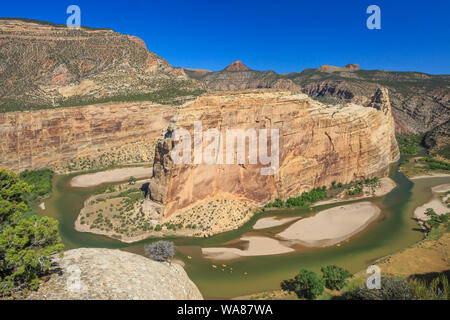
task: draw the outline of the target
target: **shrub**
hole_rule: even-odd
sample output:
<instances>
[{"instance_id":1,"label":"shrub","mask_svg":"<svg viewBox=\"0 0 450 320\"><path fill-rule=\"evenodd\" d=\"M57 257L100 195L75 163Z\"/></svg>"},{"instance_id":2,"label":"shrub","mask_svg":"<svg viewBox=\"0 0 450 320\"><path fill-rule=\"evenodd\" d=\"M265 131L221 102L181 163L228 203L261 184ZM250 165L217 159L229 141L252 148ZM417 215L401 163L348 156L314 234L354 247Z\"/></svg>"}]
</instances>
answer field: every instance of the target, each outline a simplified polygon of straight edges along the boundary
<instances>
[{"instance_id":1,"label":"shrub","mask_svg":"<svg viewBox=\"0 0 450 320\"><path fill-rule=\"evenodd\" d=\"M174 246L173 242L165 241L157 241L159 242L148 244L150 245L145 246L145 254L150 258L155 261L163 262L166 261L170 261L171 257L172 259L174 255Z\"/></svg>"},{"instance_id":2,"label":"shrub","mask_svg":"<svg viewBox=\"0 0 450 320\"><path fill-rule=\"evenodd\" d=\"M284 206L283 200L282 200L279 198L278 197L275 201L266 205L267 208L272 207L276 207L280 208Z\"/></svg>"},{"instance_id":3,"label":"shrub","mask_svg":"<svg viewBox=\"0 0 450 320\"><path fill-rule=\"evenodd\" d=\"M448 222L448 214L446 214L438 215L432 208L428 208L424 214L430 218L425 222L433 228L438 228L441 223L445 223Z\"/></svg>"},{"instance_id":4,"label":"shrub","mask_svg":"<svg viewBox=\"0 0 450 320\"><path fill-rule=\"evenodd\" d=\"M50 194L52 190L52 184L53 172L48 169L39 170L31 171L26 170L20 173L19 178L24 181L31 186L32 190L31 189L30 195L33 200L44 197Z\"/></svg>"},{"instance_id":5,"label":"shrub","mask_svg":"<svg viewBox=\"0 0 450 320\"><path fill-rule=\"evenodd\" d=\"M346 283L346 279L350 278L352 275L349 271L341 267L339 267L335 265L330 265L328 266L320 268L323 276L322 276L325 281L325 286L329 289L333 290L334 289L338 289L338 290L342 289L345 285Z\"/></svg>"},{"instance_id":6,"label":"shrub","mask_svg":"<svg viewBox=\"0 0 450 320\"><path fill-rule=\"evenodd\" d=\"M418 150L416 149L420 146L422 138L421 136L407 135L399 135L401 136L397 136L397 140L399 147L400 154L411 155L417 154Z\"/></svg>"},{"instance_id":7,"label":"shrub","mask_svg":"<svg viewBox=\"0 0 450 320\"><path fill-rule=\"evenodd\" d=\"M428 283L424 280L417 279L413 279L410 283L411 290L413 294L417 299L422 300L450 300L450 286L447 277L443 274L442 274L432 280Z\"/></svg>"},{"instance_id":8,"label":"shrub","mask_svg":"<svg viewBox=\"0 0 450 320\"><path fill-rule=\"evenodd\" d=\"M450 169L450 163L449 163L435 159L429 158L425 158L425 160L428 164L430 169L435 170L442 170L449 171Z\"/></svg>"},{"instance_id":9,"label":"shrub","mask_svg":"<svg viewBox=\"0 0 450 320\"><path fill-rule=\"evenodd\" d=\"M134 185L136 183L137 179L133 176L129 177L128 183L131 185Z\"/></svg>"},{"instance_id":10,"label":"shrub","mask_svg":"<svg viewBox=\"0 0 450 320\"><path fill-rule=\"evenodd\" d=\"M281 289L284 291L295 292L298 298L314 299L321 295L324 291L325 283L323 279L314 272L309 270L303 269L292 279L281 281Z\"/></svg>"},{"instance_id":11,"label":"shrub","mask_svg":"<svg viewBox=\"0 0 450 320\"><path fill-rule=\"evenodd\" d=\"M369 289L365 286L356 288L344 293L340 298L347 300L414 300L414 296L411 290L410 285L407 280L394 278L390 277L383 277L381 280L381 289Z\"/></svg>"},{"instance_id":12,"label":"shrub","mask_svg":"<svg viewBox=\"0 0 450 320\"><path fill-rule=\"evenodd\" d=\"M381 289L377 290L370 290L365 287L359 287L344 293L340 298L348 300L450 300L450 286L447 277L443 274L441 274L430 281L418 279L412 279L408 280L399 278L387 277L381 279Z\"/></svg>"}]
</instances>

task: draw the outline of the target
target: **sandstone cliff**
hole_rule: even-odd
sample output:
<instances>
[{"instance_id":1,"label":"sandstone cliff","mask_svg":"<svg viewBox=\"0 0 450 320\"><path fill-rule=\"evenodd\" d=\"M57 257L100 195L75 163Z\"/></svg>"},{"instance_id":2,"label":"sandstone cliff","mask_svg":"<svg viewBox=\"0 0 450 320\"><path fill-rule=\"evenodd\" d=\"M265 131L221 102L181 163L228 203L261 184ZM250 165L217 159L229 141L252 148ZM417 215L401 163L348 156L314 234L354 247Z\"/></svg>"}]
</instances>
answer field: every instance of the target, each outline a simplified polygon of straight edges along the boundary
<instances>
[{"instance_id":1,"label":"sandstone cliff","mask_svg":"<svg viewBox=\"0 0 450 320\"><path fill-rule=\"evenodd\" d=\"M179 110L165 137L158 141L149 195L152 200L163 204L163 216L167 217L207 199L238 199L263 204L278 197L285 198L298 195L307 190L336 182L345 183L364 178L387 175L390 162L398 159L399 153L394 134L394 125L387 89L379 89L365 107L356 104L334 105L325 105L309 98L305 95L278 91L230 92L203 96ZM279 169L275 175L262 175L260 170L268 166L260 163L254 164L202 164L173 164L170 154L176 144L171 137L171 131L180 128L186 129L192 134L195 120L202 120L203 132L215 127L225 136L226 129L279 129L280 134L279 147ZM209 144L203 140L203 147ZM248 140L245 147L248 151Z\"/></svg>"},{"instance_id":2,"label":"sandstone cliff","mask_svg":"<svg viewBox=\"0 0 450 320\"><path fill-rule=\"evenodd\" d=\"M351 102L362 104L369 100L379 86L386 87L389 91L390 99L397 133L422 133L428 131L450 119L450 75L432 75L415 72L401 72L374 70L338 71L329 73L325 72L319 72L313 69L309 69L298 73L293 73L286 76L297 85L301 87L303 92L316 99L328 102Z\"/></svg>"},{"instance_id":3,"label":"sandstone cliff","mask_svg":"<svg viewBox=\"0 0 450 320\"><path fill-rule=\"evenodd\" d=\"M106 249L86 249L82 248L64 252L64 258L55 260L56 264L50 277L41 283L37 292L32 292L26 299L33 300L203 300L202 295L180 265L156 262L138 255L118 250Z\"/></svg>"},{"instance_id":4,"label":"sandstone cliff","mask_svg":"<svg viewBox=\"0 0 450 320\"><path fill-rule=\"evenodd\" d=\"M154 150L155 143L167 126L175 111L172 107L142 103L112 103L74 108L61 108L53 110L46 110L23 112L0 113L0 167L16 171L21 171L28 169L52 168L57 172L63 172L106 167L111 165L128 164L140 162L153 162Z\"/></svg>"}]
</instances>

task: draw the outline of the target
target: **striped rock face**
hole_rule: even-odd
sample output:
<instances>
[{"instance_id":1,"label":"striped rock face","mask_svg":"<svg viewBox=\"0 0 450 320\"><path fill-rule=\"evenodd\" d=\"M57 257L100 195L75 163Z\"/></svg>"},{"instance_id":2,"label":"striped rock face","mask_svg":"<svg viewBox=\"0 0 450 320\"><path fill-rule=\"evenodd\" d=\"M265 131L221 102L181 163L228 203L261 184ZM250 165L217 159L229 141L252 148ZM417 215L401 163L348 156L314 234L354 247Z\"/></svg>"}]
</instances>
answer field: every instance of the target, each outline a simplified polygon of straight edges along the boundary
<instances>
[{"instance_id":1,"label":"striped rock face","mask_svg":"<svg viewBox=\"0 0 450 320\"><path fill-rule=\"evenodd\" d=\"M165 130L175 112L175 108L142 102L135 103L116 103L70 108L21 112L0 113L0 139L1 143L0 162L0 167L18 172L35 169L51 168L58 173L107 167L113 165L132 163L153 162L155 146L158 139Z\"/></svg>"},{"instance_id":2,"label":"striped rock face","mask_svg":"<svg viewBox=\"0 0 450 320\"><path fill-rule=\"evenodd\" d=\"M380 88L366 106L353 104L325 105L302 94L293 94L281 91L255 91L214 94L203 96L181 108L169 127L168 133L157 142L153 176L149 189L149 198L163 206L163 216L167 217L207 199L230 199L250 201L256 204L264 204L278 197L285 198L298 195L315 187L329 186L334 182L346 183L356 180L387 175L390 163L398 159L399 155L391 109L387 90ZM219 131L224 155L227 143L227 130L255 130L256 135L266 129L279 131L278 167L274 174L264 175L261 170L271 165L260 161L249 163L250 138L245 139L245 150L244 163L237 163L237 150L234 158L236 163L223 163L207 163L196 160L195 148L201 148L204 156L212 140L204 139L200 141L195 138L196 123L201 123L203 134L211 129ZM174 141L172 133L184 129L192 138L190 160L180 164L173 160L174 150L179 151L180 140ZM259 156L263 144L258 143L256 152ZM270 150L272 145L268 143L266 147Z\"/></svg>"}]
</instances>

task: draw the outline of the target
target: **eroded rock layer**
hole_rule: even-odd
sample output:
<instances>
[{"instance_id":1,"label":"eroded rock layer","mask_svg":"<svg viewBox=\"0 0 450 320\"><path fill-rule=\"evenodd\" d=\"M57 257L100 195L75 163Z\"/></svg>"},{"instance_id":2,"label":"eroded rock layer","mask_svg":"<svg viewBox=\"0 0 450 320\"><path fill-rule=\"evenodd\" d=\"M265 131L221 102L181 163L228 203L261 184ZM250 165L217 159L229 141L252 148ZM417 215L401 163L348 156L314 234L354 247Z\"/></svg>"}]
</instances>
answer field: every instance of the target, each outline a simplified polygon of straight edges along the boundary
<instances>
[{"instance_id":1,"label":"eroded rock layer","mask_svg":"<svg viewBox=\"0 0 450 320\"><path fill-rule=\"evenodd\" d=\"M209 88L213 90L235 90L265 88L272 88L304 93L322 102L330 103L349 102L360 104L365 104L381 85L389 90L393 116L395 120L397 133L420 133L428 131L450 119L450 108L449 89L450 75L434 75L416 72L402 72L375 70L363 70L356 64L349 64L343 67L324 65L316 69L306 69L301 72L294 72L287 74L278 74L272 71L259 71L250 69L239 62L235 62L225 69L217 72L186 72L190 77L200 80Z\"/></svg>"},{"instance_id":2,"label":"eroded rock layer","mask_svg":"<svg viewBox=\"0 0 450 320\"><path fill-rule=\"evenodd\" d=\"M167 126L174 113L174 108L146 103L124 103L120 104L111 104L95 105L76 108L65 108L27 112L0 113L0 167L16 171L22 171L28 169L53 168L56 172L64 172L97 168L113 165L153 161L155 143Z\"/></svg>"},{"instance_id":3,"label":"eroded rock layer","mask_svg":"<svg viewBox=\"0 0 450 320\"><path fill-rule=\"evenodd\" d=\"M398 149L394 134L394 125L387 89L380 89L366 106L353 104L333 105L325 105L309 98L305 95L278 91L230 92L203 96L181 108L170 127L167 134L157 142L153 177L151 182L149 195L151 199L164 205L163 215L166 217L206 199L241 199L263 204L278 197L285 198L298 195L313 188L340 182L345 183L359 179L387 175L390 163L399 157ZM215 127L225 138L227 129L279 129L279 170L273 175L261 175L261 168L269 167L259 162L255 164L205 164L194 164L194 152L191 156L191 164L176 164L172 161L171 152L178 142L173 142L171 131L182 128L190 132L193 140L194 121L201 121L203 133ZM203 140L203 148L212 142Z\"/></svg>"}]
</instances>

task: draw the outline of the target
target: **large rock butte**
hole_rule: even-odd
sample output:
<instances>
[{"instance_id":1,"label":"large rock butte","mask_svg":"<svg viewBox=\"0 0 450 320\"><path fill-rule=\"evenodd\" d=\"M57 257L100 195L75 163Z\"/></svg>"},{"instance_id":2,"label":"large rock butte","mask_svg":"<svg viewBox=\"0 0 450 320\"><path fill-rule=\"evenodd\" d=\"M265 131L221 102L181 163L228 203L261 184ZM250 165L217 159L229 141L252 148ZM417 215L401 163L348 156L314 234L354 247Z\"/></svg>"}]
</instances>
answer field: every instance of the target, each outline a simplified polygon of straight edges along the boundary
<instances>
[{"instance_id":1,"label":"large rock butte","mask_svg":"<svg viewBox=\"0 0 450 320\"><path fill-rule=\"evenodd\" d=\"M82 248L66 251L63 258L56 261L60 272L54 272L46 282L42 282L38 290L30 294L26 299L35 300L99 300L203 300L202 296L195 284L189 279L186 273L179 264L160 263L138 255L118 250L108 249L91 249Z\"/></svg>"},{"instance_id":2,"label":"large rock butte","mask_svg":"<svg viewBox=\"0 0 450 320\"><path fill-rule=\"evenodd\" d=\"M394 132L394 124L387 90L383 88L378 90L366 106L353 104L333 105L325 105L304 95L280 91L227 92L203 96L179 109L170 126L167 134L158 141L156 149L153 176L149 186L149 198L163 207L159 209L163 217L168 217L180 210L192 206L205 199L236 199L249 200L258 204L264 204L278 197L285 198L298 195L315 187L329 186L334 182L347 183L351 181L379 176L387 175L390 163L398 159L399 153ZM280 134L279 149L279 169L275 175L261 175L260 169L268 166L260 164L213 164L175 164L170 155L176 144L172 139L171 132L178 128L187 129L193 138L194 121L202 120L203 132L215 127L225 136L226 129L279 129ZM203 147L211 143L203 141Z\"/></svg>"}]
</instances>

